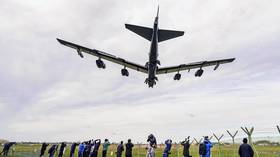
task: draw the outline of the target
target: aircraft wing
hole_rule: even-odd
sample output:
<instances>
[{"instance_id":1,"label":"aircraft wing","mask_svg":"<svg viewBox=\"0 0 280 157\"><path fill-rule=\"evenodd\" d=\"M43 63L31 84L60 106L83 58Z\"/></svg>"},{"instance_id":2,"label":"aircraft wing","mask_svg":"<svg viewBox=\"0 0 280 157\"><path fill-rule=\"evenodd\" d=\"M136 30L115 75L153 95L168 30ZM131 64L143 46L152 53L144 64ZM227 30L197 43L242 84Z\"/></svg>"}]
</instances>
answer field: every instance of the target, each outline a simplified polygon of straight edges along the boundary
<instances>
[{"instance_id":1,"label":"aircraft wing","mask_svg":"<svg viewBox=\"0 0 280 157\"><path fill-rule=\"evenodd\" d=\"M210 61L204 61L192 63L186 64L182 64L177 66L173 66L160 68L157 70L157 74L163 74L176 72L186 70L196 69L199 68L211 66L215 66L214 69L215 71L219 66L220 64L224 64L232 62L236 59L235 58L231 58L229 59L216 60Z\"/></svg>"},{"instance_id":2,"label":"aircraft wing","mask_svg":"<svg viewBox=\"0 0 280 157\"><path fill-rule=\"evenodd\" d=\"M81 57L83 57L82 52L92 55L105 60L121 65L131 69L145 73L149 73L148 72L147 68L143 66L126 60L104 52L94 49L92 49L75 44L70 42L59 39L57 39L60 44L61 42L61 44L71 48L76 49L76 50Z\"/></svg>"}]
</instances>

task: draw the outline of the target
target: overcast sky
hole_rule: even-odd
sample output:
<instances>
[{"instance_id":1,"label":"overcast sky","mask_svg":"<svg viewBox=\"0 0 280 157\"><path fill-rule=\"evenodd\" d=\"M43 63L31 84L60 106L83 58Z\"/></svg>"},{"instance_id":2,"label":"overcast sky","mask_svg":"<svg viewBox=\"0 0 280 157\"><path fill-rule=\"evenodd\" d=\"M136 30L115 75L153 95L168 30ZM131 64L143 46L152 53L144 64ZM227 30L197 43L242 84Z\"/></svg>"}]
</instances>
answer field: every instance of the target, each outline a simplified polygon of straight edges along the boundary
<instances>
[{"instance_id":1,"label":"overcast sky","mask_svg":"<svg viewBox=\"0 0 280 157\"><path fill-rule=\"evenodd\" d=\"M168 137L179 141L187 136L198 137L215 133L219 135L226 134L227 129L233 131L240 130L240 126L255 126L257 135L265 133L276 135L276 125L280 123L280 101L279 97L280 89L280 20L280 0L175 0L153 1L149 0L82 0L78 1L62 0L0 0L0 48L0 138L21 141L78 141L93 138L108 138L114 141L125 140L130 137L135 141L145 141L148 133L154 133L160 142ZM74 50L59 44L55 38L59 38L104 51L143 65L147 62L150 43L144 39L125 29L124 24L129 23L151 27L156 13L157 4L160 4L160 28L186 31L184 36L159 44L159 56L162 66L167 66L206 60L219 59L235 57L234 63L224 65L214 72L213 67L205 68L205 72L201 78L194 77L194 71L189 72L182 72L182 80L173 82L173 74L159 75L159 81L153 89L149 88L144 83L146 75L130 70L130 77L125 78L120 75L121 66L106 62L107 70L99 70L94 63L97 58L87 55L82 60Z\"/></svg>"}]
</instances>

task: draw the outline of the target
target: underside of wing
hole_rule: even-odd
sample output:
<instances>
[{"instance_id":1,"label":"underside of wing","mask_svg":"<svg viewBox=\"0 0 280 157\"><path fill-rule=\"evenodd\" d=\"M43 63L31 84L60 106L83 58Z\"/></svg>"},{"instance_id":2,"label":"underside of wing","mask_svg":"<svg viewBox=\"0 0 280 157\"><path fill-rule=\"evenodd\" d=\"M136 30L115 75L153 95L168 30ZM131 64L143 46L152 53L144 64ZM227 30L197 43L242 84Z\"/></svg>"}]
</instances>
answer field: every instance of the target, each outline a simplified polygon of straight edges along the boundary
<instances>
[{"instance_id":1,"label":"underside of wing","mask_svg":"<svg viewBox=\"0 0 280 157\"><path fill-rule=\"evenodd\" d=\"M94 49L92 49L82 46L66 41L65 40L57 39L60 44L61 42L61 44L71 48L76 49L76 50L81 57L83 58L83 56L82 52L98 57L99 59L103 59L109 61L123 66L131 69L145 73L149 73L148 72L147 68L143 66L126 60L122 58L117 57L108 53L104 52Z\"/></svg>"},{"instance_id":2,"label":"underside of wing","mask_svg":"<svg viewBox=\"0 0 280 157\"><path fill-rule=\"evenodd\" d=\"M177 72L181 71L186 70L196 69L211 66L215 66L214 69L215 71L219 66L220 64L224 64L232 62L236 59L235 58L231 58L229 59L225 59L209 61L204 61L192 63L186 64L182 64L177 66L173 66L160 68L157 70L157 74L163 74Z\"/></svg>"}]
</instances>

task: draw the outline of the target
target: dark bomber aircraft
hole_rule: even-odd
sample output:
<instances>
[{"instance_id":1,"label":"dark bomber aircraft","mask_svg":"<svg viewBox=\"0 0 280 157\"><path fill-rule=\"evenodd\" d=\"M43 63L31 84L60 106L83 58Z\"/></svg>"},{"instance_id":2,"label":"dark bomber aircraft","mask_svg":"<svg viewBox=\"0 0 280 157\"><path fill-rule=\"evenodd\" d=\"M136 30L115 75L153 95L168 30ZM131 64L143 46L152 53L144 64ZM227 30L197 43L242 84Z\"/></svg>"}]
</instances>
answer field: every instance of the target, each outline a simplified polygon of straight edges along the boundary
<instances>
[{"instance_id":1,"label":"dark bomber aircraft","mask_svg":"<svg viewBox=\"0 0 280 157\"><path fill-rule=\"evenodd\" d=\"M96 60L96 64L98 68L102 68L105 69L106 67L104 63L101 59L107 60L123 66L125 67L121 71L122 76L129 76L129 71L125 68L128 68L142 72L148 74L148 78L144 81L149 87L153 87L158 79L156 76L158 74L164 74L168 73L177 72L174 77L174 80L180 80L181 76L179 72L183 70L198 69L195 73L195 77L201 77L203 73L202 67L215 66L214 69L215 71L219 66L221 64L229 63L235 60L235 58L217 60L209 61L204 61L186 64L182 64L177 66L165 67L157 67L160 65L160 61L158 59L158 43L167 40L178 37L184 35L183 31L164 30L158 28L158 21L159 9L158 7L157 14L155 19L153 28L144 27L135 25L125 24L126 28L135 33L152 42L151 43L149 57L149 61L143 66L126 60L104 52L98 50L85 47L66 41L59 39L57 39L59 43L77 50L79 56L82 58L84 57L82 53L83 52L87 53L94 56L98 57L98 60Z\"/></svg>"}]
</instances>

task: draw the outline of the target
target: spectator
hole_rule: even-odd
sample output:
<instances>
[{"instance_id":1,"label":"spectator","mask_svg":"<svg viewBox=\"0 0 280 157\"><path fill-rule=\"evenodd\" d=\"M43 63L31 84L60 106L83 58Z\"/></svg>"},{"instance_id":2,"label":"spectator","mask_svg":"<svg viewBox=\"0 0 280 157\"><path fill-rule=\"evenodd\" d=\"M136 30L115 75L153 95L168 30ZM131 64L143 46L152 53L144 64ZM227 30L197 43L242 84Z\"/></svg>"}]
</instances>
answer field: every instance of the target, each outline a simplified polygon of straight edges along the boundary
<instances>
[{"instance_id":1,"label":"spectator","mask_svg":"<svg viewBox=\"0 0 280 157\"><path fill-rule=\"evenodd\" d=\"M7 142L9 143L5 143L2 151L0 154L1 156L2 152L4 156L8 156L9 149L15 144L17 143L15 142Z\"/></svg>"},{"instance_id":2,"label":"spectator","mask_svg":"<svg viewBox=\"0 0 280 157\"><path fill-rule=\"evenodd\" d=\"M211 157L211 149L213 146L209 139L208 140L208 136L205 136L204 141L204 143L206 147L206 153L205 157Z\"/></svg>"},{"instance_id":3,"label":"spectator","mask_svg":"<svg viewBox=\"0 0 280 157\"><path fill-rule=\"evenodd\" d=\"M132 149L134 146L134 145L131 141L131 139L128 139L128 143L124 146L126 146L125 157L132 157Z\"/></svg>"},{"instance_id":4,"label":"spectator","mask_svg":"<svg viewBox=\"0 0 280 157\"><path fill-rule=\"evenodd\" d=\"M55 144L51 146L48 151L49 155L49 157L54 157L54 155L58 147L59 146Z\"/></svg>"},{"instance_id":5,"label":"spectator","mask_svg":"<svg viewBox=\"0 0 280 157\"><path fill-rule=\"evenodd\" d=\"M79 147L78 153L78 157L83 157L83 155L85 147L85 143L84 142L80 144Z\"/></svg>"},{"instance_id":6,"label":"spectator","mask_svg":"<svg viewBox=\"0 0 280 157\"><path fill-rule=\"evenodd\" d=\"M46 149L49 144L48 144L44 142L41 147L40 156L41 157L44 155Z\"/></svg>"},{"instance_id":7,"label":"spectator","mask_svg":"<svg viewBox=\"0 0 280 157\"><path fill-rule=\"evenodd\" d=\"M240 145L238 152L239 152L239 156L242 157L252 157L254 156L254 152L252 148L249 144L246 143L248 142L247 138L244 138L243 140L243 144Z\"/></svg>"},{"instance_id":8,"label":"spectator","mask_svg":"<svg viewBox=\"0 0 280 157\"><path fill-rule=\"evenodd\" d=\"M146 157L155 157L155 149L157 146L157 144L155 136L152 134L151 133L148 137L147 142L149 142L148 148L147 149L147 153Z\"/></svg>"},{"instance_id":9,"label":"spectator","mask_svg":"<svg viewBox=\"0 0 280 157\"><path fill-rule=\"evenodd\" d=\"M74 157L76 146L79 144L74 142L71 146L70 153L70 157Z\"/></svg>"},{"instance_id":10,"label":"spectator","mask_svg":"<svg viewBox=\"0 0 280 157\"><path fill-rule=\"evenodd\" d=\"M102 157L106 157L107 155L107 151L110 144L109 140L107 139L106 138L103 144L103 146Z\"/></svg>"},{"instance_id":11,"label":"spectator","mask_svg":"<svg viewBox=\"0 0 280 157\"><path fill-rule=\"evenodd\" d=\"M119 145L117 147L117 152L116 153L117 157L122 157L122 153L124 150L123 141L121 141Z\"/></svg>"},{"instance_id":12,"label":"spectator","mask_svg":"<svg viewBox=\"0 0 280 157\"><path fill-rule=\"evenodd\" d=\"M171 149L172 145L172 141L173 140L169 139L165 141L165 144L166 146L163 153L163 157L169 157L169 156Z\"/></svg>"},{"instance_id":13,"label":"spectator","mask_svg":"<svg viewBox=\"0 0 280 157\"><path fill-rule=\"evenodd\" d=\"M186 157L190 157L189 148L190 148L189 137L184 140L186 141L181 142L181 144L183 147L183 156Z\"/></svg>"},{"instance_id":14,"label":"spectator","mask_svg":"<svg viewBox=\"0 0 280 157\"><path fill-rule=\"evenodd\" d=\"M97 157L98 156L98 152L101 142L101 140L99 139L95 140L94 139L93 144L94 145L93 152L91 153L91 157Z\"/></svg>"},{"instance_id":15,"label":"spectator","mask_svg":"<svg viewBox=\"0 0 280 157\"><path fill-rule=\"evenodd\" d=\"M60 147L58 157L62 157L65 151L65 147L67 146L63 141Z\"/></svg>"}]
</instances>

